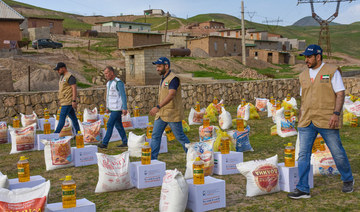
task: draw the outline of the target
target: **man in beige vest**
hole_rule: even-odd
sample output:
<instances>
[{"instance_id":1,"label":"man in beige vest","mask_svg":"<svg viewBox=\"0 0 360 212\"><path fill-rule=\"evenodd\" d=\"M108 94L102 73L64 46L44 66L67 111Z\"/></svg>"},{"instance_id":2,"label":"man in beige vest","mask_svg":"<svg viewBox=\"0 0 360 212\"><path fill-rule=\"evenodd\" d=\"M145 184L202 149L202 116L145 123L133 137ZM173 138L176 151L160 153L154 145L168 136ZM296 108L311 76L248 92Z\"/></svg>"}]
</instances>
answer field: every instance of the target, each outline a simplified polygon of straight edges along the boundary
<instances>
[{"instance_id":1,"label":"man in beige vest","mask_svg":"<svg viewBox=\"0 0 360 212\"><path fill-rule=\"evenodd\" d=\"M287 195L293 199L310 198L310 190L308 180L313 143L318 133L322 136L331 152L337 168L341 175L341 179L343 182L342 192L349 193L353 191L354 180L348 158L340 140L339 129L342 121L340 117L344 101L345 89L339 68L322 62L322 50L320 46L316 45L309 45L301 55L305 57L305 61L309 69L301 73L299 77L300 84L301 106L299 114L299 121L298 126L300 145L298 164L299 177L299 181L294 192ZM333 170L331 166L328 170L323 171L331 173Z\"/></svg>"},{"instance_id":2,"label":"man in beige vest","mask_svg":"<svg viewBox=\"0 0 360 212\"><path fill-rule=\"evenodd\" d=\"M158 105L151 109L150 115L155 116L154 126L151 141L151 159L157 159L159 153L162 135L168 123L174 134L176 139L181 143L185 152L187 151L185 144L190 142L186 135L184 134L182 126L182 122L184 114L181 92L181 87L180 80L170 69L170 61L165 57L161 57L157 60L152 63L156 65L156 69L158 73L162 78L160 82L159 89Z\"/></svg>"},{"instance_id":3,"label":"man in beige vest","mask_svg":"<svg viewBox=\"0 0 360 212\"><path fill-rule=\"evenodd\" d=\"M75 111L77 107L77 103L76 99L77 97L77 93L76 78L69 72L68 71L66 66L64 62L59 62L55 68L53 69L58 72L60 76L59 85L59 90L58 97L61 108L61 110L58 124L56 129L54 133L60 133L65 123L66 116L69 116L76 131L76 132L80 131L80 129Z\"/></svg>"}]
</instances>

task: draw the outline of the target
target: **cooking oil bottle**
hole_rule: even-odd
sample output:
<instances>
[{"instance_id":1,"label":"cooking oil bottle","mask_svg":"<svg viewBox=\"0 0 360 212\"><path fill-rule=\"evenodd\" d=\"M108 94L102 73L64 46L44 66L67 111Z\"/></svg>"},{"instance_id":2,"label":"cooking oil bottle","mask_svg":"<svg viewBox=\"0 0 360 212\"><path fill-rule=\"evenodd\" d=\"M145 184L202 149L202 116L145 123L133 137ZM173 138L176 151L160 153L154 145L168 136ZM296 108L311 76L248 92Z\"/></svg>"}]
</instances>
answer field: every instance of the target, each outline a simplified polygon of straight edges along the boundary
<instances>
[{"instance_id":1,"label":"cooking oil bottle","mask_svg":"<svg viewBox=\"0 0 360 212\"><path fill-rule=\"evenodd\" d=\"M200 112L200 103L197 101L195 105L195 110L198 112Z\"/></svg>"},{"instance_id":2,"label":"cooking oil bottle","mask_svg":"<svg viewBox=\"0 0 360 212\"><path fill-rule=\"evenodd\" d=\"M281 103L278 99L276 102L276 110L280 110L281 108Z\"/></svg>"},{"instance_id":3,"label":"cooking oil bottle","mask_svg":"<svg viewBox=\"0 0 360 212\"><path fill-rule=\"evenodd\" d=\"M285 148L284 152L285 158L285 166L288 167L294 167L295 165L295 149L293 145L291 144L293 143L288 143L286 147Z\"/></svg>"},{"instance_id":4,"label":"cooking oil bottle","mask_svg":"<svg viewBox=\"0 0 360 212\"><path fill-rule=\"evenodd\" d=\"M44 134L51 134L51 125L48 121L48 119L45 119L45 121L43 125L44 130Z\"/></svg>"},{"instance_id":5,"label":"cooking oil bottle","mask_svg":"<svg viewBox=\"0 0 360 212\"><path fill-rule=\"evenodd\" d=\"M216 104L214 105L218 104L218 100L216 96L214 96L213 100L213 104Z\"/></svg>"},{"instance_id":6,"label":"cooking oil bottle","mask_svg":"<svg viewBox=\"0 0 360 212\"><path fill-rule=\"evenodd\" d=\"M77 112L77 118L82 124L83 120L83 117L81 112L79 112L81 111Z\"/></svg>"},{"instance_id":7,"label":"cooking oil bottle","mask_svg":"<svg viewBox=\"0 0 360 212\"><path fill-rule=\"evenodd\" d=\"M133 112L134 113L134 117L139 117L140 115L139 107L137 106L135 106L135 108Z\"/></svg>"},{"instance_id":8,"label":"cooking oil bottle","mask_svg":"<svg viewBox=\"0 0 360 212\"><path fill-rule=\"evenodd\" d=\"M243 118L237 118L236 121L237 131L241 131L240 132L244 131L244 122Z\"/></svg>"},{"instance_id":9,"label":"cooking oil bottle","mask_svg":"<svg viewBox=\"0 0 360 212\"><path fill-rule=\"evenodd\" d=\"M13 120L13 128L20 128L20 121L18 117L16 115Z\"/></svg>"},{"instance_id":10,"label":"cooking oil bottle","mask_svg":"<svg viewBox=\"0 0 360 212\"><path fill-rule=\"evenodd\" d=\"M288 93L286 99L286 101L290 101L291 100L291 96L290 93Z\"/></svg>"},{"instance_id":11,"label":"cooking oil bottle","mask_svg":"<svg viewBox=\"0 0 360 212\"><path fill-rule=\"evenodd\" d=\"M105 130L107 130L107 123L109 119L109 115L107 114L105 114L103 119L104 125Z\"/></svg>"},{"instance_id":12,"label":"cooking oil bottle","mask_svg":"<svg viewBox=\"0 0 360 212\"><path fill-rule=\"evenodd\" d=\"M61 111L61 105L57 111L56 121L57 120L59 120Z\"/></svg>"},{"instance_id":13,"label":"cooking oil bottle","mask_svg":"<svg viewBox=\"0 0 360 212\"><path fill-rule=\"evenodd\" d=\"M49 119L50 118L50 114L48 109L46 107L44 110L44 119Z\"/></svg>"},{"instance_id":14,"label":"cooking oil bottle","mask_svg":"<svg viewBox=\"0 0 360 212\"><path fill-rule=\"evenodd\" d=\"M270 98L270 102L274 107L275 105L275 100L273 96L271 96Z\"/></svg>"},{"instance_id":15,"label":"cooking oil bottle","mask_svg":"<svg viewBox=\"0 0 360 212\"><path fill-rule=\"evenodd\" d=\"M355 115L351 120L350 125L352 127L357 127L358 125L358 119Z\"/></svg>"},{"instance_id":16,"label":"cooking oil bottle","mask_svg":"<svg viewBox=\"0 0 360 212\"><path fill-rule=\"evenodd\" d=\"M291 117L291 111L289 110L285 110L284 113L285 119L288 121L290 121Z\"/></svg>"},{"instance_id":17,"label":"cooking oil bottle","mask_svg":"<svg viewBox=\"0 0 360 212\"><path fill-rule=\"evenodd\" d=\"M105 108L103 104L101 104L99 108L99 113L100 115L104 115L105 111Z\"/></svg>"},{"instance_id":18,"label":"cooking oil bottle","mask_svg":"<svg viewBox=\"0 0 360 212\"><path fill-rule=\"evenodd\" d=\"M151 122L149 122L146 130L146 137L147 139L151 139L153 130L153 126Z\"/></svg>"},{"instance_id":19,"label":"cooking oil bottle","mask_svg":"<svg viewBox=\"0 0 360 212\"><path fill-rule=\"evenodd\" d=\"M20 159L17 164L18 176L19 183L20 182L26 182L30 181L30 173L29 162L25 156L21 156Z\"/></svg>"},{"instance_id":20,"label":"cooking oil bottle","mask_svg":"<svg viewBox=\"0 0 360 212\"><path fill-rule=\"evenodd\" d=\"M241 107L245 106L246 104L246 100L243 98L241 101Z\"/></svg>"},{"instance_id":21,"label":"cooking oil bottle","mask_svg":"<svg viewBox=\"0 0 360 212\"><path fill-rule=\"evenodd\" d=\"M170 126L168 124L166 128L165 129L165 130L167 137L168 141L176 140L175 139L175 137Z\"/></svg>"},{"instance_id":22,"label":"cooking oil bottle","mask_svg":"<svg viewBox=\"0 0 360 212\"><path fill-rule=\"evenodd\" d=\"M197 157L194 162L193 165L193 184L204 184L204 162L199 158L201 157Z\"/></svg>"},{"instance_id":23,"label":"cooking oil bottle","mask_svg":"<svg viewBox=\"0 0 360 212\"><path fill-rule=\"evenodd\" d=\"M210 126L210 119L206 116L208 115L204 115L203 118L203 128L206 128Z\"/></svg>"},{"instance_id":24,"label":"cooking oil bottle","mask_svg":"<svg viewBox=\"0 0 360 212\"><path fill-rule=\"evenodd\" d=\"M62 204L63 208L71 208L76 207L76 184L74 180L72 180L72 176L68 174L62 184Z\"/></svg>"},{"instance_id":25,"label":"cooking oil bottle","mask_svg":"<svg viewBox=\"0 0 360 212\"><path fill-rule=\"evenodd\" d=\"M229 154L230 152L230 137L226 136L223 136L221 139L220 148L221 154Z\"/></svg>"},{"instance_id":26,"label":"cooking oil bottle","mask_svg":"<svg viewBox=\"0 0 360 212\"><path fill-rule=\"evenodd\" d=\"M78 130L76 137L76 148L84 148L84 142L83 135L80 130L79 132Z\"/></svg>"},{"instance_id":27,"label":"cooking oil bottle","mask_svg":"<svg viewBox=\"0 0 360 212\"><path fill-rule=\"evenodd\" d=\"M150 147L148 142L145 142L142 148L141 160L141 164L143 165L147 165L151 164L151 147Z\"/></svg>"}]
</instances>

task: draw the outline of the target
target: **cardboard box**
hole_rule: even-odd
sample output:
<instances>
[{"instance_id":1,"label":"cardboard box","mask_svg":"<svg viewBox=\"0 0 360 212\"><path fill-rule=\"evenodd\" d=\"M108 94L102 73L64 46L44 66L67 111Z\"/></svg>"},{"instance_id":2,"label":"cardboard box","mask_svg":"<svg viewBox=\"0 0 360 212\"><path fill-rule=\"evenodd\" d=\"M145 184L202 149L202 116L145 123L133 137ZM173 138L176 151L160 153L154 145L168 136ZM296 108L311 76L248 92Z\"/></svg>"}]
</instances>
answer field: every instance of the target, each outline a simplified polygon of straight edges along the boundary
<instances>
[{"instance_id":1,"label":"cardboard box","mask_svg":"<svg viewBox=\"0 0 360 212\"><path fill-rule=\"evenodd\" d=\"M38 126L39 126L38 128L42 131L44 131L44 126L43 126L45 122L45 119L43 118L39 119L38 120ZM48 123L49 122L51 126L51 130L55 130L55 118L52 117L48 119Z\"/></svg>"},{"instance_id":2,"label":"cardboard box","mask_svg":"<svg viewBox=\"0 0 360 212\"><path fill-rule=\"evenodd\" d=\"M96 154L98 151L98 147L94 145L85 145L85 147L84 148L80 148L72 147L73 155L73 159L75 166L76 167L81 166L85 166L90 165L97 164L97 158Z\"/></svg>"},{"instance_id":3,"label":"cardboard box","mask_svg":"<svg viewBox=\"0 0 360 212\"><path fill-rule=\"evenodd\" d=\"M165 176L166 165L165 163L157 160L151 160L151 164L149 165L143 165L142 166L141 161L133 162L130 163L130 167L132 181L133 185L137 187L139 189L153 187L161 186L162 185L164 174Z\"/></svg>"},{"instance_id":4,"label":"cardboard box","mask_svg":"<svg viewBox=\"0 0 360 212\"><path fill-rule=\"evenodd\" d=\"M43 139L48 140L55 139L59 138L59 134L57 133L54 133L50 134L37 134L36 139L37 146L37 150L44 150L44 144L40 141Z\"/></svg>"},{"instance_id":5,"label":"cardboard box","mask_svg":"<svg viewBox=\"0 0 360 212\"><path fill-rule=\"evenodd\" d=\"M18 178L13 179L9 179L9 190L15 189L26 188L31 188L45 182L45 178L39 175L35 175L37 176L30 176L30 181L26 182L20 182L19 183Z\"/></svg>"},{"instance_id":6,"label":"cardboard box","mask_svg":"<svg viewBox=\"0 0 360 212\"><path fill-rule=\"evenodd\" d=\"M236 167L236 164L243 162L243 154L242 152L238 152L230 151L230 153L228 154L221 154L221 152L214 152L214 174L221 175L237 174L240 173Z\"/></svg>"},{"instance_id":7,"label":"cardboard box","mask_svg":"<svg viewBox=\"0 0 360 212\"><path fill-rule=\"evenodd\" d=\"M161 141L159 153L166 153L168 152L167 141L167 137L163 135L161 139ZM150 143L148 144L151 145L151 139L147 139L146 137L146 141Z\"/></svg>"},{"instance_id":8,"label":"cardboard box","mask_svg":"<svg viewBox=\"0 0 360 212\"><path fill-rule=\"evenodd\" d=\"M68 208L64 209L62 206L62 202L47 204L46 209L47 212L94 212L96 211L96 207L95 203L92 202L84 198L85 199L76 200L76 207L72 208Z\"/></svg>"},{"instance_id":9,"label":"cardboard box","mask_svg":"<svg viewBox=\"0 0 360 212\"><path fill-rule=\"evenodd\" d=\"M285 167L284 163L280 163L278 164L279 172L279 181L280 189L283 191L289 192L293 192L294 191L299 180L299 176L297 162L296 162L294 167ZM309 180L308 178L310 188L312 188L314 187L313 178L313 167L314 166L310 165L309 178Z\"/></svg>"},{"instance_id":10,"label":"cardboard box","mask_svg":"<svg viewBox=\"0 0 360 212\"><path fill-rule=\"evenodd\" d=\"M122 140L120 135L117 129L114 126L113 131L113 132L109 142L121 141ZM105 136L106 132L105 128L101 128L100 131L100 138L102 142Z\"/></svg>"},{"instance_id":11,"label":"cardboard box","mask_svg":"<svg viewBox=\"0 0 360 212\"><path fill-rule=\"evenodd\" d=\"M148 123L149 123L149 119L148 116L140 116L138 117L133 117L131 118L133 126L136 129L142 129L146 128Z\"/></svg>"},{"instance_id":12,"label":"cardboard box","mask_svg":"<svg viewBox=\"0 0 360 212\"><path fill-rule=\"evenodd\" d=\"M187 181L189 188L189 194L188 198L187 209L190 209L195 212L206 211L222 208L226 207L225 181L220 179L212 178L214 177L207 176L205 179L205 183L201 185L193 185L193 179L188 179Z\"/></svg>"}]
</instances>

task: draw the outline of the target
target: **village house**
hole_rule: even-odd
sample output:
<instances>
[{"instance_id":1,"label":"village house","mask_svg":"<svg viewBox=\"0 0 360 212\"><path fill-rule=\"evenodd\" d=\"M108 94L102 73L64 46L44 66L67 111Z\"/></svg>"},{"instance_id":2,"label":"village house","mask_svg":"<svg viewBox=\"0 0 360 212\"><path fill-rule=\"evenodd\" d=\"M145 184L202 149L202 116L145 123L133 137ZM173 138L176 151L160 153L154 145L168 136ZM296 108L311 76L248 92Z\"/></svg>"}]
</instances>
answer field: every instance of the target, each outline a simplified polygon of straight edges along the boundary
<instances>
[{"instance_id":1,"label":"village house","mask_svg":"<svg viewBox=\"0 0 360 212\"><path fill-rule=\"evenodd\" d=\"M117 31L118 41L118 47L119 49L136 47L139 46L149 45L160 44L162 43L162 35L164 35L160 33L146 32L127 32L119 31L118 33Z\"/></svg>"},{"instance_id":2,"label":"village house","mask_svg":"<svg viewBox=\"0 0 360 212\"><path fill-rule=\"evenodd\" d=\"M147 9L149 10L144 10L144 15L155 15L153 16L158 15L162 16L166 13L161 9Z\"/></svg>"},{"instance_id":3,"label":"village house","mask_svg":"<svg viewBox=\"0 0 360 212\"><path fill-rule=\"evenodd\" d=\"M288 52L272 50L258 49L250 49L249 54L249 58L252 58L275 64L284 64L295 65L295 56L291 54Z\"/></svg>"},{"instance_id":4,"label":"village house","mask_svg":"<svg viewBox=\"0 0 360 212\"><path fill-rule=\"evenodd\" d=\"M12 8L0 0L0 50L3 49L15 49L17 46L17 42L21 40L22 38L20 27L19 25L26 19Z\"/></svg>"},{"instance_id":5,"label":"village house","mask_svg":"<svg viewBox=\"0 0 360 212\"><path fill-rule=\"evenodd\" d=\"M63 34L64 32L63 23L64 19L58 18L49 18L31 17L26 17L25 21L22 23L20 27L26 31L31 28L36 28L49 27L50 29L50 34Z\"/></svg>"},{"instance_id":6,"label":"village house","mask_svg":"<svg viewBox=\"0 0 360 212\"><path fill-rule=\"evenodd\" d=\"M95 30L99 32L110 33L115 33L118 31L131 31L146 32L150 32L151 30L151 24L147 23L130 22L120 21L109 21L105 22L99 22L95 23L96 25L97 26L92 26L92 30Z\"/></svg>"}]
</instances>

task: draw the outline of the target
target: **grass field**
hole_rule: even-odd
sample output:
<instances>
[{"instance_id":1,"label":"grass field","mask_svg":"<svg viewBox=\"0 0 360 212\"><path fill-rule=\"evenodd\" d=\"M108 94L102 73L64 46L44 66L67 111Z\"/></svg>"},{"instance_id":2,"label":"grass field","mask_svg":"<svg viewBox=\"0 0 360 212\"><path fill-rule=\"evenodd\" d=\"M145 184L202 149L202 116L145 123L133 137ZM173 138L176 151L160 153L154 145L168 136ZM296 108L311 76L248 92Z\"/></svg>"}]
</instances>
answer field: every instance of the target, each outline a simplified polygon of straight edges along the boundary
<instances>
[{"instance_id":1,"label":"grass field","mask_svg":"<svg viewBox=\"0 0 360 212\"><path fill-rule=\"evenodd\" d=\"M347 152L352 168L356 182L355 191L350 194L341 193L342 183L339 176L316 176L314 179L314 189L311 190L312 198L304 200L288 200L286 192L280 192L268 195L254 197L250 198L245 196L246 190L246 179L240 174L221 176L212 176L226 181L226 208L217 210L218 211L257 211L261 210L268 211L358 211L360 195L359 182L360 161L359 128L344 127L341 131L341 136L343 144ZM139 190L135 188L127 190L97 194L94 193L98 178L98 169L97 165L81 167L74 167L49 171L45 171L44 155L43 151L38 151L9 155L11 144L3 144L0 153L2 160L0 164L0 171L5 174L10 178L17 178L16 162L22 154L30 158L31 175L41 175L46 179L51 181L51 186L48 203L61 202L61 179L66 175L73 175L73 179L77 182L77 199L86 198L96 204L97 211L158 211L159 202L161 187L143 189ZM254 151L244 153L244 161L259 159L264 159L272 156L278 154L279 158L279 162L283 162L283 152L284 144L291 142L295 143L297 137L282 138L278 136L270 136L270 128L273 124L270 118L267 118L265 113L260 113L262 120L251 120L247 122L251 127L250 141ZM166 162L166 169L178 169L184 174L185 170L186 158L185 154L180 144L176 141L168 142L168 153L160 154L158 160ZM112 142L107 150L99 149L99 152L112 155L123 153L127 149L115 147L121 142ZM187 135L192 143L199 141L198 130L198 126L193 125ZM236 106L228 106L227 108L234 118L236 113ZM136 134L143 134L146 130L132 130ZM139 161L141 158L131 158L131 161ZM189 111L185 111L187 116Z\"/></svg>"}]
</instances>

